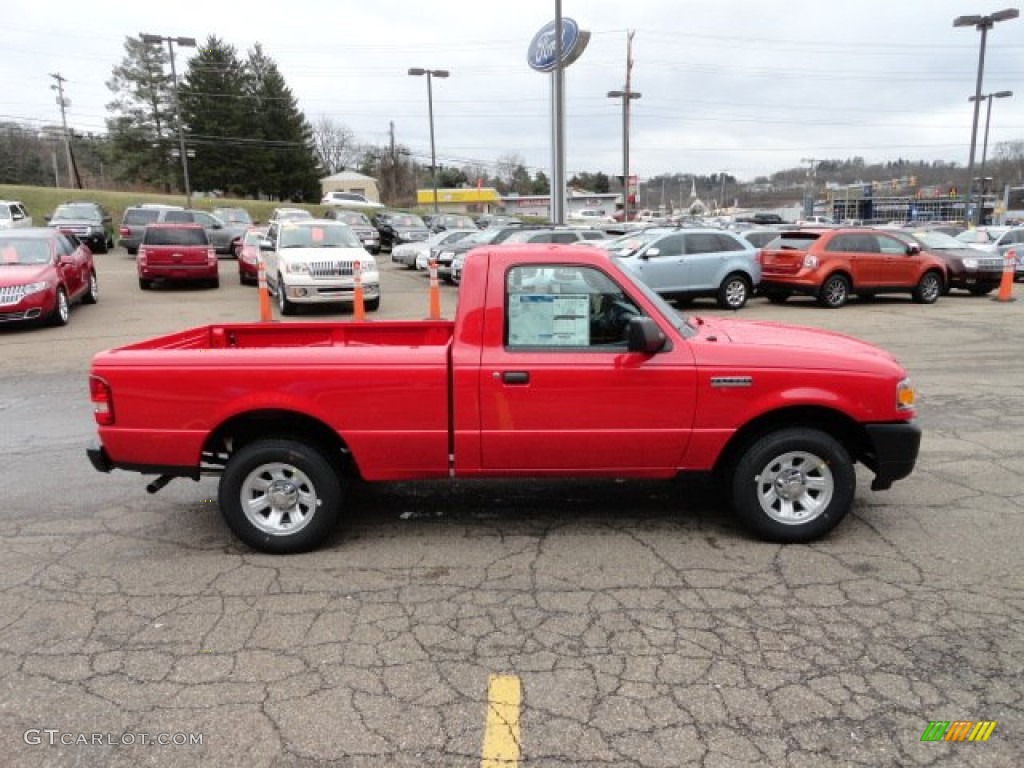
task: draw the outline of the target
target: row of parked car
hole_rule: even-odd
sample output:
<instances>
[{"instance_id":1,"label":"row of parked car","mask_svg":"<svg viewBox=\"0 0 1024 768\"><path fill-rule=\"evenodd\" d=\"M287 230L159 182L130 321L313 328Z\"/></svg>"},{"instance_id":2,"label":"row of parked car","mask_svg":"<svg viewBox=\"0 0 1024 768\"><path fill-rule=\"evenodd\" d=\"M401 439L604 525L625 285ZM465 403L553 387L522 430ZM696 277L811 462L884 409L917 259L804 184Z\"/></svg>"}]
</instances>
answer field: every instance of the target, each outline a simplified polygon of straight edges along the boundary
<instances>
[{"instance_id":1,"label":"row of parked car","mask_svg":"<svg viewBox=\"0 0 1024 768\"><path fill-rule=\"evenodd\" d=\"M441 277L457 285L467 252L478 246L502 243L588 241L605 250L659 294L682 303L701 297L714 297L721 308L740 310L754 294L780 303L795 295L811 296L823 307L839 308L853 296L868 298L881 294L906 293L919 303L933 303L953 289L984 296L999 287L1004 268L1004 252L1024 236L1024 228L977 228L955 238L938 228L921 227L893 230L858 227L797 226L757 229L735 232L715 228L651 227L609 239L599 230L534 228L518 226L485 230L465 229L441 233L420 244L398 246L391 252L394 263L424 270L432 258ZM1024 280L1024 243L1017 252L1016 278Z\"/></svg>"}]
</instances>

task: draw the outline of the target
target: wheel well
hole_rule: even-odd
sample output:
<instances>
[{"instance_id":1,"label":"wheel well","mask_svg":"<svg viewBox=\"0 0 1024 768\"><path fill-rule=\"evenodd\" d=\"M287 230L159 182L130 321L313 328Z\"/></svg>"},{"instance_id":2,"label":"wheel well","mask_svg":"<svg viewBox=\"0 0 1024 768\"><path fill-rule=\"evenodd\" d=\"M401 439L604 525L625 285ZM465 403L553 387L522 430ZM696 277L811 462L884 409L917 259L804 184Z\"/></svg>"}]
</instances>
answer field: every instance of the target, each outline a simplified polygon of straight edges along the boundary
<instances>
[{"instance_id":1,"label":"wheel well","mask_svg":"<svg viewBox=\"0 0 1024 768\"><path fill-rule=\"evenodd\" d=\"M845 414L826 408L814 406L796 406L778 410L758 417L738 429L725 446L714 467L715 476L728 471L739 459L747 447L766 434L780 429L798 427L818 429L832 436L842 444L853 460L861 460L869 450L870 443L863 427Z\"/></svg>"},{"instance_id":2,"label":"wheel well","mask_svg":"<svg viewBox=\"0 0 1024 768\"><path fill-rule=\"evenodd\" d=\"M847 281L848 285L853 286L852 276L844 269L836 269L825 276L820 283L820 287L822 287L832 278L836 276L842 276Z\"/></svg>"},{"instance_id":3,"label":"wheel well","mask_svg":"<svg viewBox=\"0 0 1024 768\"><path fill-rule=\"evenodd\" d=\"M748 287L752 285L753 282L752 277L741 269L734 269L727 274L720 283L720 287L732 278L738 277L744 280Z\"/></svg>"},{"instance_id":4,"label":"wheel well","mask_svg":"<svg viewBox=\"0 0 1024 768\"><path fill-rule=\"evenodd\" d=\"M272 437L293 439L312 445L322 451L327 459L337 464L342 472L358 475L358 468L344 440L331 427L308 415L293 411L268 409L250 412L236 416L223 423L211 433L204 444L202 453L204 463L223 467L231 455L255 440Z\"/></svg>"}]
</instances>

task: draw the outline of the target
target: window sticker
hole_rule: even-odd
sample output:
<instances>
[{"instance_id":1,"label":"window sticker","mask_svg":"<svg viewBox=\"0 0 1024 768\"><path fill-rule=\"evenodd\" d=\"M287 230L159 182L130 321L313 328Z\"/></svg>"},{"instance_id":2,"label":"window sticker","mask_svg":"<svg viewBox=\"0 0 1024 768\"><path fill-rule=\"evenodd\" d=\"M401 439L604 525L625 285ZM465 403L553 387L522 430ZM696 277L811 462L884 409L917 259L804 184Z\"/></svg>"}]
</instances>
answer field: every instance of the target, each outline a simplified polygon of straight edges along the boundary
<instances>
[{"instance_id":1,"label":"window sticker","mask_svg":"<svg viewBox=\"0 0 1024 768\"><path fill-rule=\"evenodd\" d=\"M590 298L587 294L511 294L509 298L509 346L554 346L585 347L589 345L589 320Z\"/></svg>"},{"instance_id":2,"label":"window sticker","mask_svg":"<svg viewBox=\"0 0 1024 768\"><path fill-rule=\"evenodd\" d=\"M314 243L319 243L324 241L324 229L320 227L316 227L311 229L311 238Z\"/></svg>"}]
</instances>

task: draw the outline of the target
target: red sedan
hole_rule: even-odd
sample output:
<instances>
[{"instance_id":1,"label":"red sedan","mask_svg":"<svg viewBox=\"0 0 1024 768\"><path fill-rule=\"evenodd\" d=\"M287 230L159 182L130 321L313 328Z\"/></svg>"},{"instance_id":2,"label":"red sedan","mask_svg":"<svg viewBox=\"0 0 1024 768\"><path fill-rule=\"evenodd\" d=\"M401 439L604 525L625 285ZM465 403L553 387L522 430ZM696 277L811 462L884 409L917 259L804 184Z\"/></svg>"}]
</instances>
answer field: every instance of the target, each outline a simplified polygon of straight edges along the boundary
<instances>
[{"instance_id":1,"label":"red sedan","mask_svg":"<svg viewBox=\"0 0 1024 768\"><path fill-rule=\"evenodd\" d=\"M260 240L266 236L267 229L263 227L257 228L253 227L247 230L240 240L237 256L240 284L247 284L256 285L258 281L258 266L261 258L260 247Z\"/></svg>"},{"instance_id":2,"label":"red sedan","mask_svg":"<svg viewBox=\"0 0 1024 768\"><path fill-rule=\"evenodd\" d=\"M62 327L69 322L71 303L95 304L98 299L98 284L91 251L73 235L49 228L27 228L0 231L0 323L38 320Z\"/></svg>"}]
</instances>

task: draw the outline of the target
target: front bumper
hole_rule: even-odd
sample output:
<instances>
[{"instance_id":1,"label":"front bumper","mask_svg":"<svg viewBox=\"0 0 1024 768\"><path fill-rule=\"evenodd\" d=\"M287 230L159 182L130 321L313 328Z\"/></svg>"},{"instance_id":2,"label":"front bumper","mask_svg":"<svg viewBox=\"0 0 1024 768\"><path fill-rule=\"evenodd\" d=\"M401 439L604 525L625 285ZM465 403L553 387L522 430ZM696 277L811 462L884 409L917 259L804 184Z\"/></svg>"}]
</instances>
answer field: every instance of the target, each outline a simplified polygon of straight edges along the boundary
<instances>
[{"instance_id":1,"label":"front bumper","mask_svg":"<svg viewBox=\"0 0 1024 768\"><path fill-rule=\"evenodd\" d=\"M864 463L876 474L871 486L872 490L884 490L889 488L894 481L907 477L914 468L919 451L921 436L921 429L913 422L870 424L865 427L869 442L869 454L863 458Z\"/></svg>"},{"instance_id":2,"label":"front bumper","mask_svg":"<svg viewBox=\"0 0 1024 768\"><path fill-rule=\"evenodd\" d=\"M304 283L296 285L286 284L283 288L288 299L296 304L316 304L346 302L354 302L354 288L351 281L342 284L322 283ZM380 288L378 282L368 282L364 280L363 287L363 300L373 300L380 298Z\"/></svg>"}]
</instances>

